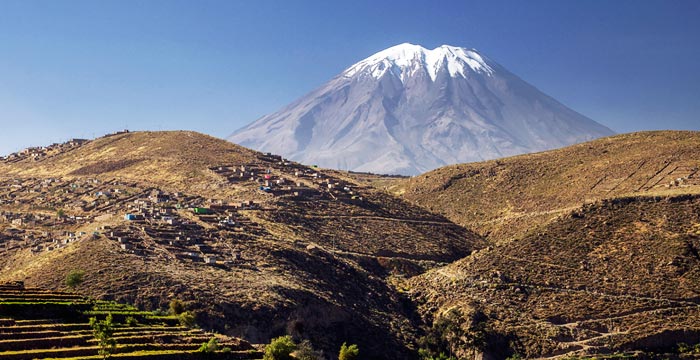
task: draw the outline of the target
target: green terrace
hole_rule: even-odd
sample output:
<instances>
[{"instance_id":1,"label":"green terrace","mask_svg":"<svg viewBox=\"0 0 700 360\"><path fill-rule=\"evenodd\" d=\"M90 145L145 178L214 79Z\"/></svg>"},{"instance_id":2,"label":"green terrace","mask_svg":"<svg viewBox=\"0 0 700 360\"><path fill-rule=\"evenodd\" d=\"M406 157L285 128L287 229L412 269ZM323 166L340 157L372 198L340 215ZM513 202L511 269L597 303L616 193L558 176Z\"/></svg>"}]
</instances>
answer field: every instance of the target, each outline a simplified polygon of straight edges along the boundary
<instances>
[{"instance_id":1,"label":"green terrace","mask_svg":"<svg viewBox=\"0 0 700 360\"><path fill-rule=\"evenodd\" d=\"M76 294L24 288L23 283L0 285L0 360L63 359L103 359L107 357L121 359L261 359L262 354L245 341L207 332L201 329L181 325L181 317L140 310L129 305L91 299ZM103 344L94 324L109 323L109 340L114 346ZM214 347L202 345L213 342L217 343Z\"/></svg>"}]
</instances>

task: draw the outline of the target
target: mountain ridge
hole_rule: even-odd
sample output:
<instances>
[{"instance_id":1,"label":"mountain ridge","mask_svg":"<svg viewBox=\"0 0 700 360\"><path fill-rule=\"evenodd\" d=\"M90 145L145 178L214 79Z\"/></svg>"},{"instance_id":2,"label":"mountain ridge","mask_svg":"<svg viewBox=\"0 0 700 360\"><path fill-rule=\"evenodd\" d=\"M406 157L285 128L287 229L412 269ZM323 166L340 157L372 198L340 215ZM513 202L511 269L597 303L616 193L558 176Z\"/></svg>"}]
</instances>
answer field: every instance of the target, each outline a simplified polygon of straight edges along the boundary
<instances>
[{"instance_id":1,"label":"mountain ridge","mask_svg":"<svg viewBox=\"0 0 700 360\"><path fill-rule=\"evenodd\" d=\"M700 166L700 151L697 146L700 141L700 131L647 131L612 136L564 148L482 162L451 165L408 179L395 180L384 183L389 191L405 199L437 212L463 226L478 230L495 242L508 241L538 224L549 221L586 203L619 196L654 195L672 195L687 192L695 193L700 191L697 170Z\"/></svg>"}]
</instances>

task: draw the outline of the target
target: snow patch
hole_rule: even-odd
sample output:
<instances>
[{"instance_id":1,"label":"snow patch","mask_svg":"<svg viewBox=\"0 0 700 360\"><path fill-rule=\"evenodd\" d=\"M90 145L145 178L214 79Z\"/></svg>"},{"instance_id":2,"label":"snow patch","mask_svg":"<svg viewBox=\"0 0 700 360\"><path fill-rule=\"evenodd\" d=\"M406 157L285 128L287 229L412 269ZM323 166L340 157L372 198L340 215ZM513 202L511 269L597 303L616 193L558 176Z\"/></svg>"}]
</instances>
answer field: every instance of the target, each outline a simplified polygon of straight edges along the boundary
<instances>
[{"instance_id":1,"label":"snow patch","mask_svg":"<svg viewBox=\"0 0 700 360\"><path fill-rule=\"evenodd\" d=\"M484 58L474 50L451 46L443 45L432 50L426 49L419 45L404 43L379 52L355 64L343 72L343 77L353 77L359 74L368 74L377 79L382 77L390 70L397 75L403 83L406 78L413 76L419 71L425 71L434 82L441 68L446 68L451 77L468 77L469 70L491 76L494 71Z\"/></svg>"}]
</instances>

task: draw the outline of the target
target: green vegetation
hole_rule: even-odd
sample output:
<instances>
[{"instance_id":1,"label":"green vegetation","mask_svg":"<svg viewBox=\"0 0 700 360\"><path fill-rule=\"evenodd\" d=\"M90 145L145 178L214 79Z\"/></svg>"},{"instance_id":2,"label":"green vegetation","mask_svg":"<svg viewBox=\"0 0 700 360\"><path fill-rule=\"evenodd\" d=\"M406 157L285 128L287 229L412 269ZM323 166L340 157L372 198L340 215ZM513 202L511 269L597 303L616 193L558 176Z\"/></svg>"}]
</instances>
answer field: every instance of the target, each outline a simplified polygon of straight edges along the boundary
<instances>
[{"instance_id":1,"label":"green vegetation","mask_svg":"<svg viewBox=\"0 0 700 360\"><path fill-rule=\"evenodd\" d=\"M71 270L66 277L65 283L69 288L74 289L80 285L84 282L84 278L85 272L81 270Z\"/></svg>"},{"instance_id":2,"label":"green vegetation","mask_svg":"<svg viewBox=\"0 0 700 360\"><path fill-rule=\"evenodd\" d=\"M690 345L686 343L679 343L677 346L678 353L683 354L700 354L700 344Z\"/></svg>"},{"instance_id":3,"label":"green vegetation","mask_svg":"<svg viewBox=\"0 0 700 360\"><path fill-rule=\"evenodd\" d=\"M435 356L429 355L431 354L426 353L424 349L420 349L422 350L419 350L419 355L421 359L426 360L457 360L457 358L452 356L449 356L444 353L441 353Z\"/></svg>"},{"instance_id":4,"label":"green vegetation","mask_svg":"<svg viewBox=\"0 0 700 360\"><path fill-rule=\"evenodd\" d=\"M272 339L265 349L263 360L319 360L324 359L323 353L315 349L309 340L303 340L297 345L290 335L286 335ZM356 344L349 347L344 343L341 351L340 360L347 360L356 359L358 351Z\"/></svg>"},{"instance_id":5,"label":"green vegetation","mask_svg":"<svg viewBox=\"0 0 700 360\"><path fill-rule=\"evenodd\" d=\"M255 350L245 341L236 341L221 335L212 336L199 329L184 329L179 324L179 315L157 316L153 312L141 311L133 306L110 301L94 300L75 294L0 284L0 353L0 358L17 359L78 359L137 358L144 356L160 359L217 359L234 358L242 360L261 359L263 354ZM13 300L9 302L1 301L5 297Z\"/></svg>"},{"instance_id":6,"label":"green vegetation","mask_svg":"<svg viewBox=\"0 0 700 360\"><path fill-rule=\"evenodd\" d=\"M304 340L298 344L296 349L294 352L294 358L298 360L318 360L323 359L322 354L318 351L314 349L310 341Z\"/></svg>"},{"instance_id":7,"label":"green vegetation","mask_svg":"<svg viewBox=\"0 0 700 360\"><path fill-rule=\"evenodd\" d=\"M102 356L106 360L114 351L116 347L116 341L114 338L114 333L113 318L111 314L108 314L105 320L99 320L95 317L90 318L89 324L93 330L93 334L98 342L99 349L98 354Z\"/></svg>"},{"instance_id":8,"label":"green vegetation","mask_svg":"<svg viewBox=\"0 0 700 360\"><path fill-rule=\"evenodd\" d=\"M199 352L206 353L211 353L215 352L219 350L219 345L218 340L214 337L212 337L209 341L202 344L198 350Z\"/></svg>"},{"instance_id":9,"label":"green vegetation","mask_svg":"<svg viewBox=\"0 0 700 360\"><path fill-rule=\"evenodd\" d=\"M469 314L465 314L458 309L453 308L435 320L432 327L425 336L418 341L421 346L419 353L421 358L426 360L447 359L452 359L456 351L465 349L469 350L478 351L485 350L488 344L487 339L489 336L488 319L484 313L479 310L474 310Z\"/></svg>"},{"instance_id":10,"label":"green vegetation","mask_svg":"<svg viewBox=\"0 0 700 360\"><path fill-rule=\"evenodd\" d=\"M187 311L184 312L178 315L178 319L180 324L185 327L192 328L196 327L196 322L195 317L191 312Z\"/></svg>"},{"instance_id":11,"label":"green vegetation","mask_svg":"<svg viewBox=\"0 0 700 360\"><path fill-rule=\"evenodd\" d=\"M179 315L184 312L185 312L185 304L181 301L177 299L174 299L170 301L169 306L169 310L170 314L175 315Z\"/></svg>"},{"instance_id":12,"label":"green vegetation","mask_svg":"<svg viewBox=\"0 0 700 360\"><path fill-rule=\"evenodd\" d=\"M213 354L218 352L223 353L229 353L232 351L230 347L221 347L217 338L213 337L204 343L198 348L197 352L205 354L205 358L211 358Z\"/></svg>"},{"instance_id":13,"label":"green vegetation","mask_svg":"<svg viewBox=\"0 0 700 360\"><path fill-rule=\"evenodd\" d=\"M297 346L289 335L284 336L278 337L271 340L270 344L266 346L264 354L263 360L292 360L291 353L296 350Z\"/></svg>"},{"instance_id":14,"label":"green vegetation","mask_svg":"<svg viewBox=\"0 0 700 360\"><path fill-rule=\"evenodd\" d=\"M124 324L127 326L132 327L134 327L138 325L138 321L135 317L131 316L128 316L125 320Z\"/></svg>"},{"instance_id":15,"label":"green vegetation","mask_svg":"<svg viewBox=\"0 0 700 360\"><path fill-rule=\"evenodd\" d=\"M359 349L357 345L355 344L348 345L344 342L341 346L339 353L339 360L355 360L359 358Z\"/></svg>"}]
</instances>

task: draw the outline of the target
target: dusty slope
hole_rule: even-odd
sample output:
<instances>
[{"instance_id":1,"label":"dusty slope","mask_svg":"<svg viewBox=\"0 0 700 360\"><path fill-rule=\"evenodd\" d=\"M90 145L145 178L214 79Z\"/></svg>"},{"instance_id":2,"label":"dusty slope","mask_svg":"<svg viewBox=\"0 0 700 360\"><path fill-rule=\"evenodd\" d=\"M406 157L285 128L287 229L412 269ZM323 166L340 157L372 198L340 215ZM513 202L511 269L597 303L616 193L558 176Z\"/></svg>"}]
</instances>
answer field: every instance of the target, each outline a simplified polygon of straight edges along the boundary
<instances>
[{"instance_id":1,"label":"dusty slope","mask_svg":"<svg viewBox=\"0 0 700 360\"><path fill-rule=\"evenodd\" d=\"M275 157L257 153L226 142L191 132L145 132L113 135L62 151L51 151L39 156L23 155L0 163L0 210L4 216L1 220L0 280L26 280L28 285L62 289L65 274L73 268L88 272L84 290L91 295L128 301L152 308L165 306L172 297L189 301L201 324L257 342L267 342L270 337L289 332L300 338L308 338L323 349L336 349L342 341L358 342L369 358L406 357L416 328L410 306L386 284L392 274L415 274L442 263L456 260L485 245L481 238L440 216L361 184ZM211 207L213 214L193 214L191 207ZM137 213L145 220L125 221L126 213ZM253 201L255 205L238 208L230 204Z\"/></svg>"},{"instance_id":2,"label":"dusty slope","mask_svg":"<svg viewBox=\"0 0 700 360\"><path fill-rule=\"evenodd\" d=\"M396 181L389 190L405 199L442 214L453 221L488 236L489 240L499 242L519 237L534 225L545 223L585 203L600 199L629 195L652 194L696 193L700 191L700 132L659 131L627 134L605 138L557 150L519 156L484 162L447 166L410 179Z\"/></svg>"},{"instance_id":3,"label":"dusty slope","mask_svg":"<svg viewBox=\"0 0 700 360\"><path fill-rule=\"evenodd\" d=\"M134 132L103 137L67 151L61 151L36 161L29 158L22 161L0 164L3 175L19 177L52 177L65 176L84 177L97 176L119 178L156 184L164 188L173 188L177 191L187 191L191 193L203 193L216 189L220 189L221 179L207 171L208 167L225 163L247 163L255 160L257 152L205 135L187 131L166 131L164 132Z\"/></svg>"},{"instance_id":4,"label":"dusty slope","mask_svg":"<svg viewBox=\"0 0 700 360\"><path fill-rule=\"evenodd\" d=\"M409 283L410 293L420 304L420 311L427 319L440 318L454 308L466 319L475 319L481 326L472 326L472 331L492 341L483 348L497 357L516 352L526 357L596 353L631 350L661 351L675 348L678 342L697 343L700 329L700 197L695 195L672 197L641 197L607 200L586 206L539 229L534 229L520 240L480 251L470 257L412 279ZM453 351L463 354L470 348L465 342L453 341Z\"/></svg>"}]
</instances>

